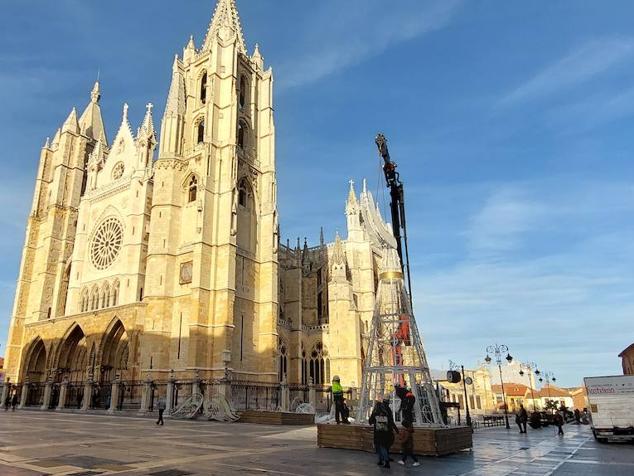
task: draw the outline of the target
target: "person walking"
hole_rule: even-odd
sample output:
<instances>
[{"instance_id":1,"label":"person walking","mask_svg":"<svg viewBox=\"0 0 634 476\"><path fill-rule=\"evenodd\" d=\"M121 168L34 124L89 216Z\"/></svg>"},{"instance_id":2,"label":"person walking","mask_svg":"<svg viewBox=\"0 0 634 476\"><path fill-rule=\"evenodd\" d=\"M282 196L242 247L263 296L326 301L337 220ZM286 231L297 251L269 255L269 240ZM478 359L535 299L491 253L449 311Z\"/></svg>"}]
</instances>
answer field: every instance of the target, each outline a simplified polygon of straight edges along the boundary
<instances>
[{"instance_id":1,"label":"person walking","mask_svg":"<svg viewBox=\"0 0 634 476\"><path fill-rule=\"evenodd\" d=\"M13 410L14 412L18 403L18 400L17 389L13 394L11 401L12 412Z\"/></svg>"},{"instance_id":2,"label":"person walking","mask_svg":"<svg viewBox=\"0 0 634 476\"><path fill-rule=\"evenodd\" d=\"M558 430L558 434L559 436L563 436L564 434L563 430L564 420L560 412L556 411L553 417L553 421L556 426L557 426Z\"/></svg>"},{"instance_id":3,"label":"person walking","mask_svg":"<svg viewBox=\"0 0 634 476\"><path fill-rule=\"evenodd\" d=\"M158 410L159 414L158 419L156 423L158 425L160 424L162 427L164 424L163 415L166 408L165 398L161 397L160 396L158 403Z\"/></svg>"},{"instance_id":4,"label":"person walking","mask_svg":"<svg viewBox=\"0 0 634 476\"><path fill-rule=\"evenodd\" d=\"M402 421L407 421L414 422L414 407L416 399L412 391L404 385L402 386L397 384L395 387L395 392L397 396L401 401L400 409Z\"/></svg>"},{"instance_id":5,"label":"person walking","mask_svg":"<svg viewBox=\"0 0 634 476\"><path fill-rule=\"evenodd\" d=\"M343 418L342 413L343 415L344 395L343 388L341 385L339 376L335 375L332 380L331 391L335 408L335 419L337 424L340 424Z\"/></svg>"},{"instance_id":6,"label":"person walking","mask_svg":"<svg viewBox=\"0 0 634 476\"><path fill-rule=\"evenodd\" d=\"M401 446L402 452L402 459L397 462L402 465L406 465L407 459L409 457L411 457L413 461L413 466L419 466L420 464L417 458L414 454L413 443L413 435L414 431L412 426L412 422L408 420L404 420L402 423L403 428L400 433Z\"/></svg>"},{"instance_id":7,"label":"person walking","mask_svg":"<svg viewBox=\"0 0 634 476\"><path fill-rule=\"evenodd\" d=\"M579 409L575 409L574 412L574 414L575 424L580 425L581 423L581 413Z\"/></svg>"},{"instance_id":8,"label":"person walking","mask_svg":"<svg viewBox=\"0 0 634 476\"><path fill-rule=\"evenodd\" d=\"M390 396L386 396L382 402L377 402L369 419L369 423L373 426L375 446L379 457L378 465L386 468L390 468L389 450L394 438L394 432L398 433L399 431L394 422L393 415L389 405Z\"/></svg>"},{"instance_id":9,"label":"person walking","mask_svg":"<svg viewBox=\"0 0 634 476\"><path fill-rule=\"evenodd\" d=\"M516 415L516 422L518 425L521 434L522 433L527 433L527 426L528 416L527 412L524 407L523 404L520 404L520 407Z\"/></svg>"}]
</instances>

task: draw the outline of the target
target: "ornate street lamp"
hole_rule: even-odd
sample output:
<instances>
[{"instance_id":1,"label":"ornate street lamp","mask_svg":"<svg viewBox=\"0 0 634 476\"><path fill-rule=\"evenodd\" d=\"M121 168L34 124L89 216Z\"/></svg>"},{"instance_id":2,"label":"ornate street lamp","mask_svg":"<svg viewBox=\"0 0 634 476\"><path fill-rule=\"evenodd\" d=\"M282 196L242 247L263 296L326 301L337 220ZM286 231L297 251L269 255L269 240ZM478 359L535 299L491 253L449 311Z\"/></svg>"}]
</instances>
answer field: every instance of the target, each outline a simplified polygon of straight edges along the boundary
<instances>
[{"instance_id":1,"label":"ornate street lamp","mask_svg":"<svg viewBox=\"0 0 634 476\"><path fill-rule=\"evenodd\" d=\"M550 382L556 382L556 379L553 373L549 371L545 371L547 372L541 372L541 375L539 379L540 383L546 380L546 384L548 389L548 400L550 401L551 397L550 386Z\"/></svg>"},{"instance_id":2,"label":"ornate street lamp","mask_svg":"<svg viewBox=\"0 0 634 476\"><path fill-rule=\"evenodd\" d=\"M505 417L506 429L510 429L504 384L503 379L501 366L502 360L502 354L505 353L507 354L505 358L509 364L512 362L513 358L509 353L509 349L506 345L500 344L501 345L495 344L487 347L486 350L487 354L485 358L485 363L489 364L493 361L489 354L494 354L496 363L497 363L499 371L502 390L504 411Z\"/></svg>"},{"instance_id":3,"label":"ornate street lamp","mask_svg":"<svg viewBox=\"0 0 634 476\"><path fill-rule=\"evenodd\" d=\"M523 377L525 373L524 370L525 368L528 372L528 376L529 386L531 392L531 396L533 404L533 412L537 411L536 410L534 395L531 379L530 372L534 373L534 374L539 376L540 372L537 367L537 364L533 362L527 362L525 363L520 363L520 368L519 375Z\"/></svg>"}]
</instances>

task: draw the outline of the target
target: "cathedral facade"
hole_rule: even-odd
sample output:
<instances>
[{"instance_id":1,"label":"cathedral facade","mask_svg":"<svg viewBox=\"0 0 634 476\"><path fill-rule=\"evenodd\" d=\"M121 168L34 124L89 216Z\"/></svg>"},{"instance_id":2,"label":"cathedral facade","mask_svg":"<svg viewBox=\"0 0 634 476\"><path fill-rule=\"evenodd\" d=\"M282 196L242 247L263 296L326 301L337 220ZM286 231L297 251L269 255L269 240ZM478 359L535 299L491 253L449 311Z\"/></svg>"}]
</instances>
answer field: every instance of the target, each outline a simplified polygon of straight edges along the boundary
<instances>
[{"instance_id":1,"label":"cathedral facade","mask_svg":"<svg viewBox=\"0 0 634 476\"><path fill-rule=\"evenodd\" d=\"M231 373L233 380L325 384L337 373L346 386L359 386L367 336L373 312L378 267L382 246L395 246L394 239L365 187L358 197L351 183L346 205L347 237L315 246L280 244L277 208L272 69L266 68L258 47L248 53L234 0L219 0L202 44L197 47L192 38L174 63L159 135L155 129L150 103L136 133L128 120L128 107L124 104L121 122L113 141L108 141L100 109L101 94L99 82L92 89L89 103L80 116L74 108L56 134L42 149L17 285L5 363L6 375L14 382L94 382L106 385L117 377L130 381L166 378L216 380Z\"/></svg>"}]
</instances>

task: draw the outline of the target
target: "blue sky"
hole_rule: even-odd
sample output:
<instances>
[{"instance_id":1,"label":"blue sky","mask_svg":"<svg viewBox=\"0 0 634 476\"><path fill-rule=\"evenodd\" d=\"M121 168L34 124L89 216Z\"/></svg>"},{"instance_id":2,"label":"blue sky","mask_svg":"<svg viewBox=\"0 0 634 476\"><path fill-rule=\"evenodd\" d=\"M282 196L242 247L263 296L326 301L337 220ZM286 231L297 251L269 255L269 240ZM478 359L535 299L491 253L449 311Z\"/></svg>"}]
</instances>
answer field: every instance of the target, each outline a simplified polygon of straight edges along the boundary
<instances>
[{"instance_id":1,"label":"blue sky","mask_svg":"<svg viewBox=\"0 0 634 476\"><path fill-rule=\"evenodd\" d=\"M518 359L536 361L565 385L578 385L583 376L620 373L619 352L634 341L634 35L632 2L503 2L339 0L239 0L238 4L249 49L257 42L275 77L279 205L283 237L318 239L320 225L331 240L336 230L345 233L343 210L349 179L368 178L369 187L386 204L373 137L379 129L388 136L391 151L406 184L416 311L432 367L445 369L449 359L472 366L484 357L484 348L495 341L507 344ZM0 148L3 152L0 194L0 341L4 346L40 147L63 121L72 107L84 108L98 69L102 84L102 106L110 139L118 127L123 101L130 103L130 120L140 123L146 102L154 102L158 121L165 102L173 57L192 34L200 45L214 6L213 0L113 2L4 0L0 17Z\"/></svg>"}]
</instances>

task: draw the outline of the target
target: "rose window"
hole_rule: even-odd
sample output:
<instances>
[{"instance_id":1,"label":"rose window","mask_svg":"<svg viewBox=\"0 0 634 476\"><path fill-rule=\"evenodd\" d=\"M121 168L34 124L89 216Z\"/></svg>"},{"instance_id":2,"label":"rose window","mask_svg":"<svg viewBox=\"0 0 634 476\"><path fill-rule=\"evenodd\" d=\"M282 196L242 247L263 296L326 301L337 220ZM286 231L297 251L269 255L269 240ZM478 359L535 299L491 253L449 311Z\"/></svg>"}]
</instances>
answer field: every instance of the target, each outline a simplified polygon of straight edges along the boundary
<instances>
[{"instance_id":1,"label":"rose window","mask_svg":"<svg viewBox=\"0 0 634 476\"><path fill-rule=\"evenodd\" d=\"M119 162L114 166L112 175L114 180L120 179L124 172L124 166L123 162Z\"/></svg>"},{"instance_id":2,"label":"rose window","mask_svg":"<svg viewBox=\"0 0 634 476\"><path fill-rule=\"evenodd\" d=\"M109 218L100 224L93 237L90 249L90 256L92 264L98 269L102 270L107 268L112 264L119 254L122 246L123 230L121 223L115 218Z\"/></svg>"}]
</instances>

